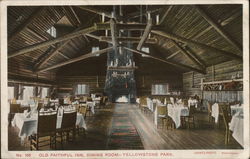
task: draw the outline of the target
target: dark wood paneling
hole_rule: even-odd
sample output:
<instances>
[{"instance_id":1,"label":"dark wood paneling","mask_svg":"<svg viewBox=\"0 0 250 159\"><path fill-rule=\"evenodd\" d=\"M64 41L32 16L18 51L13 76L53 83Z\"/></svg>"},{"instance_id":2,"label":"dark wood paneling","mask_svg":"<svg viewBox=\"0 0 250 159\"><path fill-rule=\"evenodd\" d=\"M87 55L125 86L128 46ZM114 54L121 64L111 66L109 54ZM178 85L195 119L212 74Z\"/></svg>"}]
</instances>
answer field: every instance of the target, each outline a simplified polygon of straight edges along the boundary
<instances>
[{"instance_id":1,"label":"dark wood paneling","mask_svg":"<svg viewBox=\"0 0 250 159\"><path fill-rule=\"evenodd\" d=\"M237 74L238 73L242 79L243 75L243 63L235 60L231 60L233 61L230 61L219 64L206 68L207 74L203 75L199 73L193 72L191 72L183 73L183 90L186 94L187 95L194 95L196 94L200 96L202 95L202 92L200 87L201 81L201 79L204 79L204 82L216 81L232 79L232 76ZM214 72L214 76L213 73L213 71ZM214 67L214 71L213 70Z\"/></svg>"},{"instance_id":2,"label":"dark wood paneling","mask_svg":"<svg viewBox=\"0 0 250 159\"><path fill-rule=\"evenodd\" d=\"M97 76L58 76L57 79L58 83L59 93L68 93L73 94L73 89L76 84L85 84L89 85L90 94L91 93L103 93L104 86L105 82L105 76L98 76L98 81L99 87L97 87Z\"/></svg>"},{"instance_id":3,"label":"dark wood paneling","mask_svg":"<svg viewBox=\"0 0 250 159\"><path fill-rule=\"evenodd\" d=\"M141 96L145 95L147 96L151 95L152 84L159 84L168 83L169 85L169 90L172 91L182 91L182 79L181 75L175 74L170 74L162 75L158 74L160 75L147 75L145 76L141 75L137 75L136 78L137 96Z\"/></svg>"}]
</instances>

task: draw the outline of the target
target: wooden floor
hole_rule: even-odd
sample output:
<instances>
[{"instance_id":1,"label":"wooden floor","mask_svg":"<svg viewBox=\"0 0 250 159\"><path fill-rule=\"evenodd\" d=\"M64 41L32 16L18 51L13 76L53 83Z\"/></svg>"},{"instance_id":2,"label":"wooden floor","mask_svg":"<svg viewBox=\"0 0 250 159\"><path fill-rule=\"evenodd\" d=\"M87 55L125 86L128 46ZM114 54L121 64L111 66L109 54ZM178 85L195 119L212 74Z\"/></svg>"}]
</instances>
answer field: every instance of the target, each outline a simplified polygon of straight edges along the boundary
<instances>
[{"instance_id":1,"label":"wooden floor","mask_svg":"<svg viewBox=\"0 0 250 159\"><path fill-rule=\"evenodd\" d=\"M196 123L196 128L189 128L191 129L182 128L171 130L161 129L163 128L157 129L153 123L153 119L151 114L145 114L140 111L136 105L128 104L122 104L122 107L126 108L128 117L135 128L140 138L143 145L144 149L154 150L155 149L167 149L171 150L182 149L243 149L231 136L230 144L226 146L224 143L224 128L214 128L213 124L207 122L207 115L203 113L196 113L195 117ZM69 142L64 144L64 150L96 150L119 149L119 147L109 146L109 141L111 136L110 132L112 131L112 122L113 116L118 115L114 112L114 108L118 105L112 105L105 108L97 109L95 114L87 117L86 120L87 128L86 133L86 137L82 136L78 136L75 142ZM9 146L9 150L29 150L29 144L27 140L23 145L18 135L18 128L12 127L10 125L8 136ZM130 142L134 142L131 139ZM46 146L45 149L49 149ZM59 146L57 149L61 149Z\"/></svg>"}]
</instances>

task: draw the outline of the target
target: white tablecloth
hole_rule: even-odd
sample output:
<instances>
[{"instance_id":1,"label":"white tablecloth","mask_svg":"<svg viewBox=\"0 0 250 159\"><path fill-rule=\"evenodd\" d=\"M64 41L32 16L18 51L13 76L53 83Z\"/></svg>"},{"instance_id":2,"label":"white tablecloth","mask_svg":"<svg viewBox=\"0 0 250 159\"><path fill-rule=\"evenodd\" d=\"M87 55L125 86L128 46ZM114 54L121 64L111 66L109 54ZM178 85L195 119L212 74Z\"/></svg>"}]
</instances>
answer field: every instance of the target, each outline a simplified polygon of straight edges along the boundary
<instances>
[{"instance_id":1,"label":"white tablecloth","mask_svg":"<svg viewBox=\"0 0 250 159\"><path fill-rule=\"evenodd\" d=\"M211 116L215 118L215 123L217 123L219 118L219 107L218 103L214 103L212 106L212 109Z\"/></svg>"},{"instance_id":2,"label":"white tablecloth","mask_svg":"<svg viewBox=\"0 0 250 159\"><path fill-rule=\"evenodd\" d=\"M174 106L170 104L168 106L168 116L170 116L173 120L175 122L176 128L180 127L181 125L181 116L187 116L189 115L189 111L187 107L178 106Z\"/></svg>"},{"instance_id":3,"label":"white tablecloth","mask_svg":"<svg viewBox=\"0 0 250 159\"><path fill-rule=\"evenodd\" d=\"M153 108L153 101L149 98L147 98L147 106L149 109L150 110L153 112L154 111Z\"/></svg>"},{"instance_id":4,"label":"white tablecloth","mask_svg":"<svg viewBox=\"0 0 250 159\"><path fill-rule=\"evenodd\" d=\"M95 102L94 101L90 102L91 101L87 102L86 101L87 106L91 108L91 111L94 115L95 113L95 108L94 110L95 104Z\"/></svg>"},{"instance_id":5,"label":"white tablecloth","mask_svg":"<svg viewBox=\"0 0 250 159\"><path fill-rule=\"evenodd\" d=\"M193 104L197 109L198 103L199 102L195 99L189 99L188 102L188 107L192 106Z\"/></svg>"},{"instance_id":6,"label":"white tablecloth","mask_svg":"<svg viewBox=\"0 0 250 159\"><path fill-rule=\"evenodd\" d=\"M232 118L231 122L229 124L229 129L233 132L232 135L239 144L243 147L245 146L243 146L244 144L243 129L244 122L243 124L243 115L239 115L242 113L240 112L236 113Z\"/></svg>"},{"instance_id":7,"label":"white tablecloth","mask_svg":"<svg viewBox=\"0 0 250 159\"><path fill-rule=\"evenodd\" d=\"M14 126L18 127L20 131L19 132L19 136L22 140L26 137L36 133L37 131L37 123L38 115L36 114L32 115L30 118L26 118L24 114L25 113L16 113L13 120L12 121L12 126ZM78 126L87 129L85 121L83 115L79 113L77 113L76 125L80 125ZM57 116L57 126L55 127L60 128L61 126L62 120L62 116Z\"/></svg>"},{"instance_id":8,"label":"white tablecloth","mask_svg":"<svg viewBox=\"0 0 250 159\"><path fill-rule=\"evenodd\" d=\"M232 116L239 112L243 112L243 107L241 106L235 105L230 106L231 108L231 114Z\"/></svg>"}]
</instances>

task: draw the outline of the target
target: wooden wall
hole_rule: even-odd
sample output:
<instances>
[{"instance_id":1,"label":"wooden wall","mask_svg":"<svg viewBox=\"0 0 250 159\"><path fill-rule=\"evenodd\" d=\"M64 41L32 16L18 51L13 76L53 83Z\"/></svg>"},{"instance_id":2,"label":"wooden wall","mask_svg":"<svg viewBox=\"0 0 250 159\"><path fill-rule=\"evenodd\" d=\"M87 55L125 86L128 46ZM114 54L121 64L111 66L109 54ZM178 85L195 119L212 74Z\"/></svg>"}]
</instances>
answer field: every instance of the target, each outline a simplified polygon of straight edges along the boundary
<instances>
[{"instance_id":1,"label":"wooden wall","mask_svg":"<svg viewBox=\"0 0 250 159\"><path fill-rule=\"evenodd\" d=\"M168 83L169 85L169 90L172 91L182 91L182 76L177 74L168 74L164 75L144 75L146 76L141 75L137 75L136 78L137 96L142 96L146 95L147 96L151 95L151 92L152 84Z\"/></svg>"},{"instance_id":2,"label":"wooden wall","mask_svg":"<svg viewBox=\"0 0 250 159\"><path fill-rule=\"evenodd\" d=\"M185 93L185 95L189 95L188 96L197 94L198 95L201 97L203 92L201 90L201 79L203 79L205 83L206 82L216 81L227 80L232 79L232 76L234 76L238 73L241 78L243 77L243 63L239 61L233 60L232 61L228 61L223 63L208 67L207 66L206 72L207 70L207 74L204 75L199 73L193 72L191 72L183 73L183 90ZM238 93L240 92L236 92L234 93Z\"/></svg>"},{"instance_id":3,"label":"wooden wall","mask_svg":"<svg viewBox=\"0 0 250 159\"><path fill-rule=\"evenodd\" d=\"M57 78L58 86L59 90L58 91L59 94L73 94L73 89L76 84L85 84L89 85L89 89L90 93L103 93L105 82L105 76L98 76L98 81L99 87L97 87L97 76L82 76L84 75L78 76L69 76L64 75L66 76L58 76Z\"/></svg>"},{"instance_id":4,"label":"wooden wall","mask_svg":"<svg viewBox=\"0 0 250 159\"><path fill-rule=\"evenodd\" d=\"M33 63L25 61L24 63L22 60L23 59L13 58L15 59L8 60L8 79L15 80L33 82L37 82L53 84L56 78L56 76L55 72L51 71L47 72L42 72L38 74L34 73L32 69L33 69Z\"/></svg>"}]
</instances>

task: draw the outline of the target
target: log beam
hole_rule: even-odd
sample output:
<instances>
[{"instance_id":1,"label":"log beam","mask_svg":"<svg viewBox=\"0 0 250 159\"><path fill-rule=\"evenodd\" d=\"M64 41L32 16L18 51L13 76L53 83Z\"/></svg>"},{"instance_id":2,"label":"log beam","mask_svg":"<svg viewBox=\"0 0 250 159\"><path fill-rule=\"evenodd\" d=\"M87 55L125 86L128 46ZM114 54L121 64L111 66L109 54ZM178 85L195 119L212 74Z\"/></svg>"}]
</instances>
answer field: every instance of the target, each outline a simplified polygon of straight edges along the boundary
<instances>
[{"instance_id":1,"label":"log beam","mask_svg":"<svg viewBox=\"0 0 250 159\"><path fill-rule=\"evenodd\" d=\"M40 68L45 64L52 58L59 53L60 53L59 50L63 49L65 46L71 42L71 39L64 41L57 47L44 58L39 61L36 65L34 69L35 71L39 68ZM75 31L79 30L80 29L76 29Z\"/></svg>"},{"instance_id":2,"label":"log beam","mask_svg":"<svg viewBox=\"0 0 250 159\"><path fill-rule=\"evenodd\" d=\"M241 51L242 54L242 46L241 46L235 41L230 37L230 35L225 32L222 27L218 24L211 18L210 17L203 9L198 6L194 6L195 8L199 13L213 28L226 40L232 45L240 51Z\"/></svg>"},{"instance_id":3,"label":"log beam","mask_svg":"<svg viewBox=\"0 0 250 159\"><path fill-rule=\"evenodd\" d=\"M186 50L179 44L175 41L173 40L171 40L174 45L179 49L182 54L188 58L199 67L202 69L206 68L205 67L205 65L196 57L189 52L186 51L188 50Z\"/></svg>"},{"instance_id":4,"label":"log beam","mask_svg":"<svg viewBox=\"0 0 250 159\"><path fill-rule=\"evenodd\" d=\"M28 52L30 52L44 47L67 40L80 36L84 34L92 32L96 30L95 26L87 28L85 28L81 29L77 31L73 31L73 32L62 36L54 39L43 42L29 46L19 50L9 53L8 54L8 58L9 58L24 54Z\"/></svg>"},{"instance_id":5,"label":"log beam","mask_svg":"<svg viewBox=\"0 0 250 159\"><path fill-rule=\"evenodd\" d=\"M135 43L139 43L139 42L141 38L139 37L117 37L118 42L128 42ZM95 39L98 39L100 41L112 41L112 38L111 37L101 36L96 36ZM145 43L155 44L159 41L155 38L150 38L146 40ZM88 36L87 33L86 35ZM91 35L90 36L91 38Z\"/></svg>"},{"instance_id":6,"label":"log beam","mask_svg":"<svg viewBox=\"0 0 250 159\"><path fill-rule=\"evenodd\" d=\"M166 17L169 13L173 6L171 6L173 5L169 6L167 10L165 12L159 23L160 26L162 24Z\"/></svg>"},{"instance_id":7,"label":"log beam","mask_svg":"<svg viewBox=\"0 0 250 159\"><path fill-rule=\"evenodd\" d=\"M88 6L76 6L79 8L83 10L91 12L96 14L101 15L104 13L106 17L111 18L112 18L112 15L108 12L103 10Z\"/></svg>"},{"instance_id":8,"label":"log beam","mask_svg":"<svg viewBox=\"0 0 250 159\"><path fill-rule=\"evenodd\" d=\"M121 24L123 23L117 23L117 29L124 30L145 30L146 26L146 24L138 23L134 23L128 24L130 23L125 24L127 23ZM110 30L110 24L108 23L96 23L95 25L97 30ZM158 25L154 25L153 24L152 29L157 30L159 30L164 29L164 28Z\"/></svg>"},{"instance_id":9,"label":"log beam","mask_svg":"<svg viewBox=\"0 0 250 159\"><path fill-rule=\"evenodd\" d=\"M148 37L151 31L152 25L152 19L149 19L147 23L146 27L140 41L138 45L137 46L137 50L141 50L141 49Z\"/></svg>"},{"instance_id":10,"label":"log beam","mask_svg":"<svg viewBox=\"0 0 250 159\"><path fill-rule=\"evenodd\" d=\"M41 13L44 9L44 7L41 7L38 9L33 13L32 14L25 22L16 28L13 32L8 38L8 43L12 42L20 32L26 28L30 23L31 22L39 15L41 14Z\"/></svg>"},{"instance_id":11,"label":"log beam","mask_svg":"<svg viewBox=\"0 0 250 159\"><path fill-rule=\"evenodd\" d=\"M204 70L202 70L188 66L180 63L172 62L168 60L163 59L159 57L153 56L147 53L133 49L126 47L122 47L125 49L134 53L142 55L146 55L148 57L162 62L165 63L178 67L178 68L187 69L198 72L204 74L207 72Z\"/></svg>"},{"instance_id":12,"label":"log beam","mask_svg":"<svg viewBox=\"0 0 250 159\"><path fill-rule=\"evenodd\" d=\"M112 50L113 48L114 47L109 47L95 52L91 52L80 56L69 60L55 65L44 68L38 69L37 72L42 72L50 70L61 67L65 65L66 65L76 62L92 57L94 57L98 55L100 55Z\"/></svg>"},{"instance_id":13,"label":"log beam","mask_svg":"<svg viewBox=\"0 0 250 159\"><path fill-rule=\"evenodd\" d=\"M237 55L233 53L228 52L223 50L218 49L211 46L206 45L189 39L187 39L183 37L170 33L162 31L156 30L152 30L151 32L157 35L170 39L180 42L184 43L185 44L193 46L191 47L196 47L201 48L205 50L208 50L212 52L217 53L222 55L227 56L233 59L235 59L240 61L244 60L242 58L242 56Z\"/></svg>"}]
</instances>

